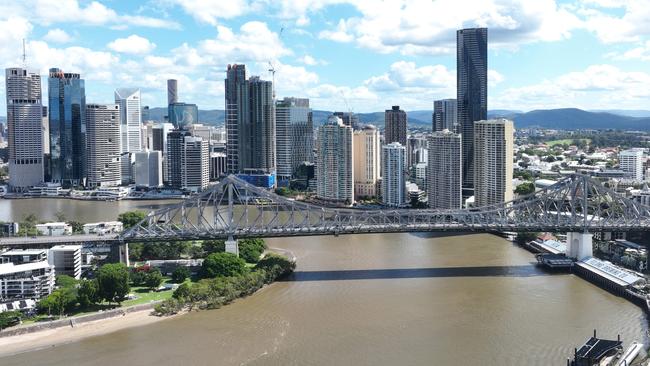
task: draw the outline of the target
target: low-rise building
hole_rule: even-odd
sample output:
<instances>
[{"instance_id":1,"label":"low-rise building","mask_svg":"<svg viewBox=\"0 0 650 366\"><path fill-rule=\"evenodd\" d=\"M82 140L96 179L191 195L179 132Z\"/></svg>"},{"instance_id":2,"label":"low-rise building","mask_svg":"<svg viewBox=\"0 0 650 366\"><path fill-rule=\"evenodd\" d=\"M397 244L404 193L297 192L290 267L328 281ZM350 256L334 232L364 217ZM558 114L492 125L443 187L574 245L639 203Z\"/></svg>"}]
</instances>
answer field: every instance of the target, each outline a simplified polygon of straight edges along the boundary
<instances>
[{"instance_id":1,"label":"low-rise building","mask_svg":"<svg viewBox=\"0 0 650 366\"><path fill-rule=\"evenodd\" d=\"M16 299L39 299L48 295L53 291L55 282L55 269L46 261L37 261L23 264L5 263L0 264L0 302L4 302Z\"/></svg>"},{"instance_id":2,"label":"low-rise building","mask_svg":"<svg viewBox=\"0 0 650 366\"><path fill-rule=\"evenodd\" d=\"M15 222L7 222L3 223L0 223L0 237L14 236L18 233L19 229L19 224Z\"/></svg>"},{"instance_id":3,"label":"low-rise building","mask_svg":"<svg viewBox=\"0 0 650 366\"><path fill-rule=\"evenodd\" d=\"M98 234L100 235L112 233L118 233L123 231L123 223L119 221L110 221L106 222L90 223L83 225L83 230L85 234Z\"/></svg>"},{"instance_id":4,"label":"low-rise building","mask_svg":"<svg viewBox=\"0 0 650 366\"><path fill-rule=\"evenodd\" d=\"M48 255L48 261L50 265L53 265L58 275L64 274L80 280L81 274L81 245L58 245L50 248Z\"/></svg>"},{"instance_id":5,"label":"low-rise building","mask_svg":"<svg viewBox=\"0 0 650 366\"><path fill-rule=\"evenodd\" d=\"M0 263L6 263L23 264L27 263L43 261L47 261L47 249L17 249L15 250L11 250L1 253L0 254Z\"/></svg>"},{"instance_id":6,"label":"low-rise building","mask_svg":"<svg viewBox=\"0 0 650 366\"><path fill-rule=\"evenodd\" d=\"M53 236L72 235L72 226L64 222L50 222L52 223L36 224L35 227L41 235L49 236Z\"/></svg>"}]
</instances>

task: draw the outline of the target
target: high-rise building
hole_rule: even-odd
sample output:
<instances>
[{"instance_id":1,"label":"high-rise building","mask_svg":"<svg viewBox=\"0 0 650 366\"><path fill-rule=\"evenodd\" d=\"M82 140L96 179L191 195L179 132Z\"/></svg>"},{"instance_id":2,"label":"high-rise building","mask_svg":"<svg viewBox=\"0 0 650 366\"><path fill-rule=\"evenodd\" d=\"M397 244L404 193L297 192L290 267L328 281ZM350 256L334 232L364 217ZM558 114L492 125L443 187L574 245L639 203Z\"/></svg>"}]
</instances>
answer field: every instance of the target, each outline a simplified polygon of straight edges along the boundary
<instances>
[{"instance_id":1,"label":"high-rise building","mask_svg":"<svg viewBox=\"0 0 650 366\"><path fill-rule=\"evenodd\" d=\"M406 148L398 142L393 142L382 147L382 161L383 171L381 187L382 189L382 201L384 205L395 207L399 207L403 206L407 203L406 198L406 179L405 181Z\"/></svg>"},{"instance_id":2,"label":"high-rise building","mask_svg":"<svg viewBox=\"0 0 650 366\"><path fill-rule=\"evenodd\" d=\"M168 147L167 163L168 167L169 184L173 187L187 189L193 191L200 191L208 187L209 179L209 143L201 138L192 136L188 131L180 130L174 130L169 134L167 139Z\"/></svg>"},{"instance_id":3,"label":"high-rise building","mask_svg":"<svg viewBox=\"0 0 650 366\"><path fill-rule=\"evenodd\" d=\"M328 118L327 123L318 129L317 148L317 164L316 168L317 190L317 196L321 199L335 201L351 205L354 201L353 164L353 150L352 127L344 125L342 120L338 117L333 115Z\"/></svg>"},{"instance_id":4,"label":"high-rise building","mask_svg":"<svg viewBox=\"0 0 650 366\"><path fill-rule=\"evenodd\" d=\"M240 139L246 141L249 139L244 128L248 125L249 104L248 101L248 89L245 65L235 64L227 66L227 75L224 82L225 86L225 122L227 137L227 168L229 173L238 173L240 170L240 160L244 147L240 151Z\"/></svg>"},{"instance_id":5,"label":"high-rise building","mask_svg":"<svg viewBox=\"0 0 650 366\"><path fill-rule=\"evenodd\" d=\"M103 105L99 104L86 104L87 152L86 151L87 164L87 185L90 187L98 187L119 186L121 182L120 143L120 107L116 104Z\"/></svg>"},{"instance_id":6,"label":"high-rise building","mask_svg":"<svg viewBox=\"0 0 650 366\"><path fill-rule=\"evenodd\" d=\"M35 185L44 182L44 159L42 112L43 114L40 74L21 68L7 68L5 73L8 138L9 187L15 191L24 191Z\"/></svg>"},{"instance_id":7,"label":"high-rise building","mask_svg":"<svg viewBox=\"0 0 650 366\"><path fill-rule=\"evenodd\" d=\"M142 123L141 118L141 106L140 89L134 88L124 88L115 90L115 103L120 106L121 116L121 153L128 152L134 153L142 150L141 131L141 127Z\"/></svg>"},{"instance_id":8,"label":"high-rise building","mask_svg":"<svg viewBox=\"0 0 650 366\"><path fill-rule=\"evenodd\" d=\"M65 73L57 68L51 68L49 72L48 85L50 144L50 168L49 177L51 182L60 183L66 186L84 184L86 173L86 120L85 83L78 73Z\"/></svg>"},{"instance_id":9,"label":"high-rise building","mask_svg":"<svg viewBox=\"0 0 650 366\"><path fill-rule=\"evenodd\" d=\"M125 185L133 183L135 178L134 173L135 153L129 152L125 152L120 155L120 163L121 181L123 185Z\"/></svg>"},{"instance_id":10,"label":"high-rise building","mask_svg":"<svg viewBox=\"0 0 650 366\"><path fill-rule=\"evenodd\" d=\"M474 180L475 206L478 207L507 202L513 199L513 188L512 184L513 168L514 129L512 121L504 119L491 120L477 121L474 125L474 147L475 173Z\"/></svg>"},{"instance_id":11,"label":"high-rise building","mask_svg":"<svg viewBox=\"0 0 650 366\"><path fill-rule=\"evenodd\" d=\"M135 153L135 161L134 168L135 182L136 186L149 187L158 187L163 185L163 175L162 162L163 164L162 152L158 151L150 151L147 150Z\"/></svg>"},{"instance_id":12,"label":"high-rise building","mask_svg":"<svg viewBox=\"0 0 650 366\"><path fill-rule=\"evenodd\" d=\"M168 117L169 123L173 124L174 127L178 129L189 129L193 124L198 123L198 108L196 104L191 104L179 102L176 102L168 105Z\"/></svg>"},{"instance_id":13,"label":"high-rise building","mask_svg":"<svg viewBox=\"0 0 650 366\"><path fill-rule=\"evenodd\" d=\"M171 123L161 123L154 125L152 132L152 143L151 150L162 151L164 156L166 155L167 149L167 136L174 128Z\"/></svg>"},{"instance_id":14,"label":"high-rise building","mask_svg":"<svg viewBox=\"0 0 650 366\"><path fill-rule=\"evenodd\" d=\"M217 180L226 174L226 154L222 152L210 151L210 180L213 181Z\"/></svg>"},{"instance_id":15,"label":"high-rise building","mask_svg":"<svg viewBox=\"0 0 650 366\"><path fill-rule=\"evenodd\" d=\"M353 131L354 185L354 193L356 199L364 197L370 198L378 196L377 187L380 176L380 157L381 153L380 146L380 135L378 129L372 125L366 125L360 130Z\"/></svg>"},{"instance_id":16,"label":"high-rise building","mask_svg":"<svg viewBox=\"0 0 650 366\"><path fill-rule=\"evenodd\" d=\"M75 278L76 279L80 279L81 275L81 253L82 245L57 245L48 250L48 263L53 266L57 275L67 275Z\"/></svg>"},{"instance_id":17,"label":"high-rise building","mask_svg":"<svg viewBox=\"0 0 650 366\"><path fill-rule=\"evenodd\" d=\"M433 124L433 132L447 130L454 132L459 133L457 117L457 99L444 99L434 101Z\"/></svg>"},{"instance_id":18,"label":"high-rise building","mask_svg":"<svg viewBox=\"0 0 650 366\"><path fill-rule=\"evenodd\" d=\"M446 129L446 130L434 132L428 139L428 155L427 182L426 186L429 207L435 209L460 209L462 206L462 174L461 170L462 158L462 148L461 135L452 132Z\"/></svg>"},{"instance_id":19,"label":"high-rise building","mask_svg":"<svg viewBox=\"0 0 650 366\"><path fill-rule=\"evenodd\" d=\"M150 112L150 107L148 106L143 106L142 109L141 116L142 122L144 122L151 121Z\"/></svg>"},{"instance_id":20,"label":"high-rise building","mask_svg":"<svg viewBox=\"0 0 650 366\"><path fill-rule=\"evenodd\" d=\"M399 106L392 106L392 109L385 111L385 144L389 144L393 142L399 142L403 146L407 146L407 116L406 112L400 109Z\"/></svg>"},{"instance_id":21,"label":"high-rise building","mask_svg":"<svg viewBox=\"0 0 650 366\"><path fill-rule=\"evenodd\" d=\"M167 93L168 105L170 105L178 102L178 91L177 80L173 79L168 79L167 82Z\"/></svg>"},{"instance_id":22,"label":"high-rise building","mask_svg":"<svg viewBox=\"0 0 650 366\"><path fill-rule=\"evenodd\" d=\"M275 107L273 97L273 85L271 81L262 80L258 77L250 77L249 82L250 114L251 140L250 161L243 160L243 164L240 168L245 172L260 173L264 173L268 174L276 172L275 148L276 140L276 132Z\"/></svg>"},{"instance_id":23,"label":"high-rise building","mask_svg":"<svg viewBox=\"0 0 650 366\"><path fill-rule=\"evenodd\" d=\"M637 181L643 181L643 149L637 148L630 149L624 150L619 153L619 163L620 169L627 173L626 175L630 178Z\"/></svg>"},{"instance_id":24,"label":"high-rise building","mask_svg":"<svg viewBox=\"0 0 650 366\"><path fill-rule=\"evenodd\" d=\"M406 148L407 153L406 158L407 170L410 170L415 164L425 162L426 160L427 139L424 134L416 134L408 136Z\"/></svg>"},{"instance_id":25,"label":"high-rise building","mask_svg":"<svg viewBox=\"0 0 650 366\"><path fill-rule=\"evenodd\" d=\"M359 128L359 116L355 114L352 112L334 112L333 115L337 116L342 119L344 125L352 127L354 131L355 130Z\"/></svg>"},{"instance_id":26,"label":"high-rise building","mask_svg":"<svg viewBox=\"0 0 650 366\"><path fill-rule=\"evenodd\" d=\"M276 107L275 111L276 119L276 146L277 174L279 184L288 183L295 171L302 162L313 162L313 130L312 113L309 107L309 99L287 97L282 100L276 102Z\"/></svg>"},{"instance_id":27,"label":"high-rise building","mask_svg":"<svg viewBox=\"0 0 650 366\"><path fill-rule=\"evenodd\" d=\"M474 135L474 122L487 119L487 68L488 64L487 51L488 32L486 27L457 30L457 119L462 137L463 146L462 150L463 156L463 196L468 197L473 194L474 184Z\"/></svg>"}]
</instances>

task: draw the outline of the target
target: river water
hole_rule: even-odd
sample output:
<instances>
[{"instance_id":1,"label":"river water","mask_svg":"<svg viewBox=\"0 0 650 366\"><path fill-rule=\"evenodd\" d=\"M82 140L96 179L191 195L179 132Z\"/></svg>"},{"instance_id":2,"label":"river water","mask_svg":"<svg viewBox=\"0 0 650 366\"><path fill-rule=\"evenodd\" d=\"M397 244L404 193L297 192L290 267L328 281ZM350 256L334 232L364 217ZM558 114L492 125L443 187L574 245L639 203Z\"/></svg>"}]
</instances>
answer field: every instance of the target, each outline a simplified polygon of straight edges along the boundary
<instances>
[{"instance_id":1,"label":"river water","mask_svg":"<svg viewBox=\"0 0 650 366\"><path fill-rule=\"evenodd\" d=\"M132 328L78 342L0 359L0 365L375 365L564 365L574 347L578 347L597 329L602 337L615 338L618 333L628 345L633 340L645 340L647 321L640 308L573 275L551 275L535 267L533 255L498 237L487 234L440 236L424 234L366 234L333 237L282 238L266 240L269 246L291 250L298 257L298 269L291 278L264 288L254 295L217 310L192 313L146 326ZM139 202L95 203L102 211L79 201L45 200L57 204L52 213L62 209L71 218L87 221L111 219L121 210L133 209ZM38 200L0 201L0 219L7 220L4 205L10 202L13 214L24 214ZM39 212L50 212L38 203Z\"/></svg>"}]
</instances>

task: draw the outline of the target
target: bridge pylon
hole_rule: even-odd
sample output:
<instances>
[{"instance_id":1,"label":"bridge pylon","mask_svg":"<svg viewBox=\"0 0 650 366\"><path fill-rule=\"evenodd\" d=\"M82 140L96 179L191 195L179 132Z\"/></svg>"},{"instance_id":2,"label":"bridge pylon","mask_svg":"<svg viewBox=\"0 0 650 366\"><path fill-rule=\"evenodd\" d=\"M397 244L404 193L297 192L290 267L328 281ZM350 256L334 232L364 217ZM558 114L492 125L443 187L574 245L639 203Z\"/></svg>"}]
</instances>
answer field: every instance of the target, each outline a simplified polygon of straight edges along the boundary
<instances>
[{"instance_id":1,"label":"bridge pylon","mask_svg":"<svg viewBox=\"0 0 650 366\"><path fill-rule=\"evenodd\" d=\"M238 240L234 239L232 235L231 234L225 242L225 250L227 253L231 253L236 255L239 256Z\"/></svg>"},{"instance_id":2,"label":"bridge pylon","mask_svg":"<svg viewBox=\"0 0 650 366\"><path fill-rule=\"evenodd\" d=\"M566 256L580 260L584 259L584 258L593 256L593 235L587 232L567 232L567 243Z\"/></svg>"}]
</instances>

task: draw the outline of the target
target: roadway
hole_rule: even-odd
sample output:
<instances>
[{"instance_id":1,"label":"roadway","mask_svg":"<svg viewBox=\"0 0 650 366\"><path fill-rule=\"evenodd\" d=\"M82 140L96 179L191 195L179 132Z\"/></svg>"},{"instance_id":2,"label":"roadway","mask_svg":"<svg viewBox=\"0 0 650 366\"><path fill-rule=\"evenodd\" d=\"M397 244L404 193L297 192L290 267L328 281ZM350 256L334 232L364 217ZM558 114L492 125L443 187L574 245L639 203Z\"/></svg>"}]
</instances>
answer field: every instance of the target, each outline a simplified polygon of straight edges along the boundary
<instances>
[{"instance_id":1,"label":"roadway","mask_svg":"<svg viewBox=\"0 0 650 366\"><path fill-rule=\"evenodd\" d=\"M13 237L6 237L0 238L0 247L5 246L10 247L33 246L50 246L68 244L82 244L88 242L111 242L117 240L118 235L114 234L107 235L87 234L78 234L74 235L52 236L39 236L33 237L29 236Z\"/></svg>"}]
</instances>

